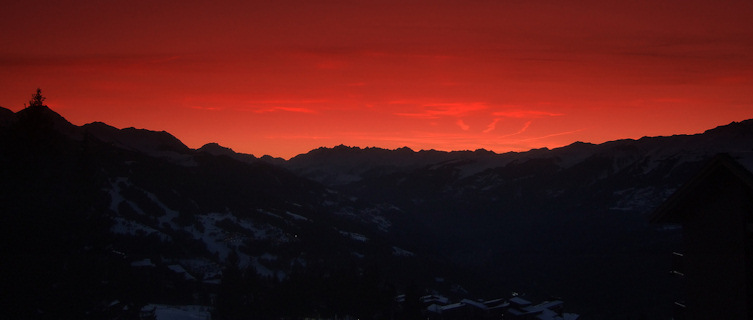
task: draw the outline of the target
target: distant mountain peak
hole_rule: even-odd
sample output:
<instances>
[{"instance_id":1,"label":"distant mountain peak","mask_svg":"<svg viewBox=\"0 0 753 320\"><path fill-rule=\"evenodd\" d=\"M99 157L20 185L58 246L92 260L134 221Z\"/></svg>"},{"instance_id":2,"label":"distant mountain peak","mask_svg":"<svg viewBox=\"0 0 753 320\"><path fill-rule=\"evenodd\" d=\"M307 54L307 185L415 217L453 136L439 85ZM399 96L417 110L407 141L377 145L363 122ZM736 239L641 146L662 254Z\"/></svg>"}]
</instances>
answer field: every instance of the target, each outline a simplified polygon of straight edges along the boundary
<instances>
[{"instance_id":1,"label":"distant mountain peak","mask_svg":"<svg viewBox=\"0 0 753 320\"><path fill-rule=\"evenodd\" d=\"M726 125L719 126L708 130L704 131L704 134L716 134L724 132L742 132L753 133L753 119L744 120L739 122L732 122Z\"/></svg>"},{"instance_id":2,"label":"distant mountain peak","mask_svg":"<svg viewBox=\"0 0 753 320\"><path fill-rule=\"evenodd\" d=\"M216 156L226 156L242 162L250 163L255 162L258 160L256 157L250 154L238 153L232 149L221 145L215 142L211 142L204 145L195 151L205 153Z\"/></svg>"},{"instance_id":3,"label":"distant mountain peak","mask_svg":"<svg viewBox=\"0 0 753 320\"><path fill-rule=\"evenodd\" d=\"M200 152L205 152L214 155L229 155L237 153L232 149L227 147L222 146L219 144L215 142L211 142L204 145L198 149L196 150Z\"/></svg>"},{"instance_id":4,"label":"distant mountain peak","mask_svg":"<svg viewBox=\"0 0 753 320\"><path fill-rule=\"evenodd\" d=\"M191 149L184 144L177 138L165 131L153 131L145 129L138 129L131 127L123 129L118 129L101 122L92 122L81 127L90 134L105 142L112 143L126 149L137 150L151 154L167 152L173 152L181 154L190 153Z\"/></svg>"}]
</instances>

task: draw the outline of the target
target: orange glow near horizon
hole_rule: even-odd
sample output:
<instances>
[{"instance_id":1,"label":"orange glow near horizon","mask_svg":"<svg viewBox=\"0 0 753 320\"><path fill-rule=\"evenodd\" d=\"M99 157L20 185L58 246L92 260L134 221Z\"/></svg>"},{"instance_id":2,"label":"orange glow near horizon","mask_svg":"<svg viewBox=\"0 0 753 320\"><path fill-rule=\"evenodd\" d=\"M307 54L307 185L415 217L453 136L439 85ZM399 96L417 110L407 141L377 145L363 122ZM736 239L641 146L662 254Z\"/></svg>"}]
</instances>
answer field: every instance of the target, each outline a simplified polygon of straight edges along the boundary
<instances>
[{"instance_id":1,"label":"orange glow near horizon","mask_svg":"<svg viewBox=\"0 0 753 320\"><path fill-rule=\"evenodd\" d=\"M133 127L168 131L194 149L213 141L239 152L288 158L321 146L345 145L367 147L455 150L485 149L500 152L559 147L578 141L598 143L611 140L648 136L695 133L731 122L753 117L753 2L739 1L591 1L568 4L555 1L413 1L347 2L277 1L266 3L185 1L179 5L149 1L110 2L78 1L74 4L40 0L7 5L0 13L0 106L18 111L37 87L41 87L50 107L78 126L98 120L120 128Z\"/></svg>"}]
</instances>

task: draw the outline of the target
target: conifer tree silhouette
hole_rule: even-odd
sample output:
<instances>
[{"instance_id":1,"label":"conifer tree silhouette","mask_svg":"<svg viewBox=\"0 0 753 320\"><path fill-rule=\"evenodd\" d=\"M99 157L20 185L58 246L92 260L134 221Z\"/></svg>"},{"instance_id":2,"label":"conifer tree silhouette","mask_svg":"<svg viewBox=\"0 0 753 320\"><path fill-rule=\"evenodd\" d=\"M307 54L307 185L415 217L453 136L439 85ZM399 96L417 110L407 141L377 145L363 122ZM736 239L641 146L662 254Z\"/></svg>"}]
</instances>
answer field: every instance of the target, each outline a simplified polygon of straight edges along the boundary
<instances>
[{"instance_id":1,"label":"conifer tree silhouette","mask_svg":"<svg viewBox=\"0 0 753 320\"><path fill-rule=\"evenodd\" d=\"M29 102L29 107L40 107L45 105L43 103L46 98L41 93L41 88L36 88L36 93L32 94L32 98Z\"/></svg>"}]
</instances>

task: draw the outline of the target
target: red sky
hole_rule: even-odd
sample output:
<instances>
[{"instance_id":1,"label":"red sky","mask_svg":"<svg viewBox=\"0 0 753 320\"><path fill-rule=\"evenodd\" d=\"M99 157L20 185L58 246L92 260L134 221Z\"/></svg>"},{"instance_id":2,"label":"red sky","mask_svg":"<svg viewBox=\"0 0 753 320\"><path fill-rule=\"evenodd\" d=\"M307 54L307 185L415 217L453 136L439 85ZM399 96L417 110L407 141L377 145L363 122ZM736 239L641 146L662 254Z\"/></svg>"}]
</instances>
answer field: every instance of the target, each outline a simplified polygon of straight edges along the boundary
<instances>
[{"instance_id":1,"label":"red sky","mask_svg":"<svg viewBox=\"0 0 753 320\"><path fill-rule=\"evenodd\" d=\"M753 118L753 1L666 0L658 1L525 1L521 0L345 1L141 1L76 1L28 0L2 4L0 18L0 106L19 111L36 88L41 86L49 106L77 125L99 120L114 126L166 130L194 149L213 141L241 152L287 158L320 146L348 145L366 147L460 150L483 148L500 152L562 146L577 141L598 143L615 139L697 132L730 122Z\"/></svg>"}]
</instances>

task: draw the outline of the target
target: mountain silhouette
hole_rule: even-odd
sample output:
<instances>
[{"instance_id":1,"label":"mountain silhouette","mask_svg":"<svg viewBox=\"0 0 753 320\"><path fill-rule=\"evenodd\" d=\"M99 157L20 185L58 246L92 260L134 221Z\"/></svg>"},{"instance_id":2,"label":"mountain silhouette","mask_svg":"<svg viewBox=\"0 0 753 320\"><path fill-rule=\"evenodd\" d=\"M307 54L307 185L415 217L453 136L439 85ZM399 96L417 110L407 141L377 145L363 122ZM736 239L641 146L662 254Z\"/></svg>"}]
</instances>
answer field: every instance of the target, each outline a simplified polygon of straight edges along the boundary
<instances>
[{"instance_id":1,"label":"mountain silhouette","mask_svg":"<svg viewBox=\"0 0 753 320\"><path fill-rule=\"evenodd\" d=\"M15 112L0 108L0 201L3 251L7 253L3 283L19 292L9 298L19 317L86 314L104 316L115 299L133 311L147 303L209 304L211 294L227 298L229 290L264 300L265 304L230 303L217 305L223 315L243 311L261 318L272 315L305 316L314 311L369 316L388 314L393 296L410 285L455 292L459 286L480 296L498 296L513 290L542 298L562 297L571 309L587 315L610 317L668 314L674 292L667 274L670 252L679 245L679 230L648 224L648 214L711 157L725 152L749 169L753 168L753 120L731 123L699 134L619 140L598 144L576 142L565 147L498 154L487 150L447 151L348 147L319 148L286 160L240 153L212 142L194 151L168 132L130 128L120 129L98 122L76 127L48 107L34 106ZM244 289L215 286L232 276L249 285Z\"/></svg>"}]
</instances>

